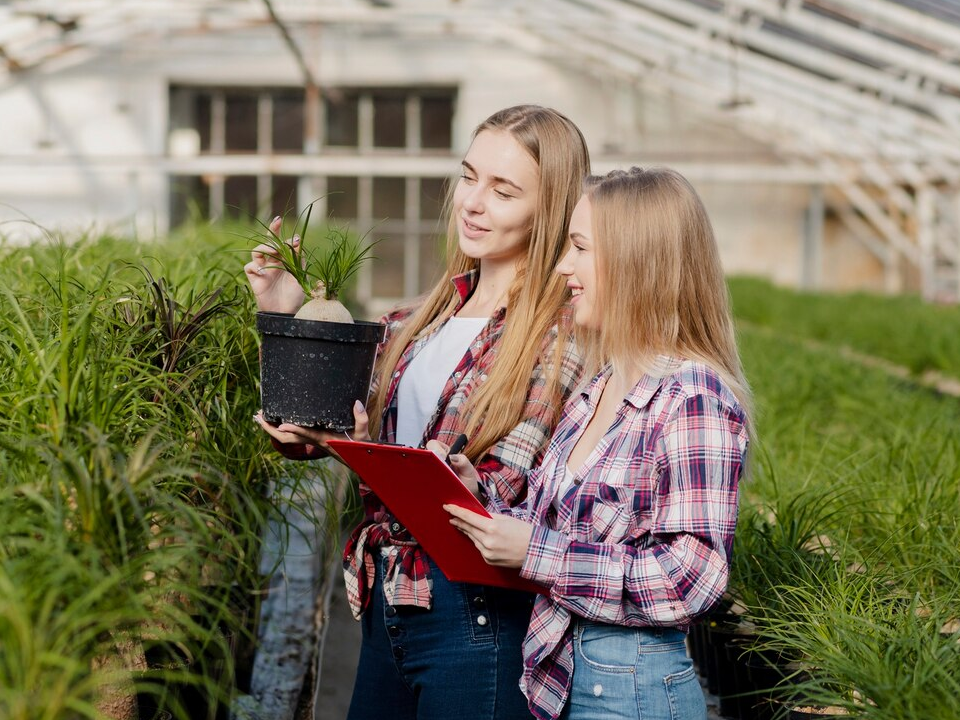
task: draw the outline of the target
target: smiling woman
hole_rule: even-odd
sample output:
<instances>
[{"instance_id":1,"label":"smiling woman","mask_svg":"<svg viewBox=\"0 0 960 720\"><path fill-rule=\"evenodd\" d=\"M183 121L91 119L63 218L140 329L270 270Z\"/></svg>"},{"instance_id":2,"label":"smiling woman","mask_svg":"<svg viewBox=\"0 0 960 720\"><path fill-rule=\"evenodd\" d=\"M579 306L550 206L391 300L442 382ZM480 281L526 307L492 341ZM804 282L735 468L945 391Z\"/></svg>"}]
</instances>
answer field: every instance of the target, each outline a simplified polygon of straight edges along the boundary
<instances>
[{"instance_id":1,"label":"smiling woman","mask_svg":"<svg viewBox=\"0 0 960 720\"><path fill-rule=\"evenodd\" d=\"M575 323L579 326L595 331L599 328L600 317L597 307L597 261L592 226L593 215L590 202L585 196L577 205L572 216L570 230L571 248L558 265L557 271L567 278L567 286L571 289Z\"/></svg>"},{"instance_id":2,"label":"smiling woman","mask_svg":"<svg viewBox=\"0 0 960 720\"><path fill-rule=\"evenodd\" d=\"M534 160L509 132L486 130L477 135L462 163L462 172L453 194L453 213L457 219L460 249L468 256L486 262L488 269L501 278L500 284L506 286L515 272L515 266L528 242L531 221L538 199L539 168ZM474 301L475 310L491 310ZM496 296L487 301L497 302Z\"/></svg>"},{"instance_id":3,"label":"smiling woman","mask_svg":"<svg viewBox=\"0 0 960 720\"><path fill-rule=\"evenodd\" d=\"M570 222L570 249L556 268L574 294L574 319L597 375L567 403L540 466L531 472L526 503L512 508L490 497L491 518L447 504L454 525L470 537L489 564L519 568L522 577L545 586L535 603L524 646L523 687L533 714L542 720L608 720L694 720L707 717L703 694L684 643L686 629L719 601L727 584L738 504L738 484L747 462L749 397L735 345L726 287L712 230L701 201L687 181L674 171L632 169L589 180ZM451 463L470 488L478 479L463 457Z\"/></svg>"},{"instance_id":4,"label":"smiling woman","mask_svg":"<svg viewBox=\"0 0 960 720\"><path fill-rule=\"evenodd\" d=\"M581 369L564 306L568 297L564 280L553 272L567 239L569 218L590 168L585 143L578 129L565 117L547 108L525 104L495 113L477 128L447 205L447 265L444 277L422 300L386 315L387 339L378 361L369 413L358 401L354 438L375 437L384 442L420 445L437 440L450 446L461 433L470 437L465 452L477 465L484 493L510 506L525 496L527 473L541 456L557 418L557 411L578 382ZM448 581L405 528L368 487L360 486L366 516L350 537L344 559L347 595L355 616L362 621L363 641L349 718L389 717L404 720L461 717L489 720L529 715L518 684L522 672L520 647L534 597L529 593ZM262 423L280 451L290 457L319 457L331 435L310 428ZM276 299L267 288L283 285L283 276L248 275L262 310L294 311L296 307L263 307ZM303 300L299 291L290 304Z\"/></svg>"}]
</instances>

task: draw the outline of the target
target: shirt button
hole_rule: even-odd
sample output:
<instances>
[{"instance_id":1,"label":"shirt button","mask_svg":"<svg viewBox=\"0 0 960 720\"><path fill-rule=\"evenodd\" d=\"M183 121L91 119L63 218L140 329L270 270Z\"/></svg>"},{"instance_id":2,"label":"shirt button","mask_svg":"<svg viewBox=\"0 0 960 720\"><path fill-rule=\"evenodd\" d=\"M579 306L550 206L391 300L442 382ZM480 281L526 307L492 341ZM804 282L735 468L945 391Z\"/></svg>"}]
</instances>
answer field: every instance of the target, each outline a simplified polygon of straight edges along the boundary
<instances>
[{"instance_id":1,"label":"shirt button","mask_svg":"<svg viewBox=\"0 0 960 720\"><path fill-rule=\"evenodd\" d=\"M482 596L476 596L473 600L475 606L478 607L483 607L485 602L484 597Z\"/></svg>"},{"instance_id":2,"label":"shirt button","mask_svg":"<svg viewBox=\"0 0 960 720\"><path fill-rule=\"evenodd\" d=\"M487 379L487 375L485 374L481 374L480 379L482 381L486 381Z\"/></svg>"},{"instance_id":3,"label":"shirt button","mask_svg":"<svg viewBox=\"0 0 960 720\"><path fill-rule=\"evenodd\" d=\"M386 617L391 618L397 615L397 608L391 605L385 608L385 613Z\"/></svg>"},{"instance_id":4,"label":"shirt button","mask_svg":"<svg viewBox=\"0 0 960 720\"><path fill-rule=\"evenodd\" d=\"M394 373L394 377L399 377L401 373L399 372L401 371L397 371Z\"/></svg>"},{"instance_id":5,"label":"shirt button","mask_svg":"<svg viewBox=\"0 0 960 720\"><path fill-rule=\"evenodd\" d=\"M583 482L582 478L576 477L573 479L574 485L579 485Z\"/></svg>"},{"instance_id":6,"label":"shirt button","mask_svg":"<svg viewBox=\"0 0 960 720\"><path fill-rule=\"evenodd\" d=\"M393 649L393 655L396 660L402 660L405 652L404 648L402 646L398 646Z\"/></svg>"},{"instance_id":7,"label":"shirt button","mask_svg":"<svg viewBox=\"0 0 960 720\"><path fill-rule=\"evenodd\" d=\"M454 373L454 377L458 379L461 378L462 374L460 371L458 371Z\"/></svg>"},{"instance_id":8,"label":"shirt button","mask_svg":"<svg viewBox=\"0 0 960 720\"><path fill-rule=\"evenodd\" d=\"M391 523L390 528L393 533L397 533L401 531L402 527L400 523L398 522L395 522Z\"/></svg>"},{"instance_id":9,"label":"shirt button","mask_svg":"<svg viewBox=\"0 0 960 720\"><path fill-rule=\"evenodd\" d=\"M391 637L395 637L399 636L401 631L399 626L392 625L388 628L388 632Z\"/></svg>"},{"instance_id":10,"label":"shirt button","mask_svg":"<svg viewBox=\"0 0 960 720\"><path fill-rule=\"evenodd\" d=\"M478 625L482 626L486 626L488 624L488 620L486 616L482 614L478 616L476 621Z\"/></svg>"}]
</instances>

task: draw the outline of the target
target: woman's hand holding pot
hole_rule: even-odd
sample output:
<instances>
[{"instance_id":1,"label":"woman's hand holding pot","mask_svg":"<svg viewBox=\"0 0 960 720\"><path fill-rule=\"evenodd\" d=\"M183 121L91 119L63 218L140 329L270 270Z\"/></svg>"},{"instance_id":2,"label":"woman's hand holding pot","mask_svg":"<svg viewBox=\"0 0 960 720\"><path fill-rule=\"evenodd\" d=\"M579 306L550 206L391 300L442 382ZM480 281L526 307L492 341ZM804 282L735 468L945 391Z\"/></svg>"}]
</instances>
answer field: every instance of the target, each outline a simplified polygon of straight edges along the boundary
<instances>
[{"instance_id":1,"label":"woman's hand holding pot","mask_svg":"<svg viewBox=\"0 0 960 720\"><path fill-rule=\"evenodd\" d=\"M339 456L328 446L327 441L331 439L344 439L345 433L339 433L327 430L284 423L275 426L267 422L260 411L253 418L269 436L278 442L284 444L305 444L317 446L325 450L332 456L340 460ZM355 421L354 433L346 435L351 439L357 441L370 441L369 428L369 418L363 405L358 399L354 405L353 410Z\"/></svg>"}]
</instances>

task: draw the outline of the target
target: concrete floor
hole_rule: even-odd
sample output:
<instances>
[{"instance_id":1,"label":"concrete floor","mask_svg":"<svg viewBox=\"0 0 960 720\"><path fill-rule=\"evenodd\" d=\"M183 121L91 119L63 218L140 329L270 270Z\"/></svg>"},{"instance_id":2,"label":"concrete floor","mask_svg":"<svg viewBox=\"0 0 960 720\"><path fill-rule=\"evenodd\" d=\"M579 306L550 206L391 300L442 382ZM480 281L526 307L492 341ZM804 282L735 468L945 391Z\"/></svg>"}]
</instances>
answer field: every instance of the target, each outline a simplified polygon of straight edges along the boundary
<instances>
[{"instance_id":1,"label":"concrete floor","mask_svg":"<svg viewBox=\"0 0 960 720\"><path fill-rule=\"evenodd\" d=\"M315 720L345 720L348 711L353 689L361 639L360 623L353 619L346 598L342 582L337 578L338 585L333 589L330 603L327 633L324 643L321 662L320 679L315 710Z\"/></svg>"}]
</instances>

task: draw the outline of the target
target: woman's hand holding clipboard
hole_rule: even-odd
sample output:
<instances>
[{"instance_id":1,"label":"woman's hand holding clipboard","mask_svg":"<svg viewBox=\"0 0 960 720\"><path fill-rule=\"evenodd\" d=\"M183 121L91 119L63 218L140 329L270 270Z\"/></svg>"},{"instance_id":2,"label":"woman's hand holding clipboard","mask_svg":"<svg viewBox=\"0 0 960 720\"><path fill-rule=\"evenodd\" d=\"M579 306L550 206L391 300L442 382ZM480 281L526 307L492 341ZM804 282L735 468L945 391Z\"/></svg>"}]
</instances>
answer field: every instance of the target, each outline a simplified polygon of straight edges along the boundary
<instances>
[{"instance_id":1,"label":"woman's hand holding clipboard","mask_svg":"<svg viewBox=\"0 0 960 720\"><path fill-rule=\"evenodd\" d=\"M480 498L479 476L476 470L466 457L460 454L467 444L467 436L461 433L455 440L452 446L448 446L437 440L427 441L426 448L441 457L468 489L475 498Z\"/></svg>"},{"instance_id":2,"label":"woman's hand holding clipboard","mask_svg":"<svg viewBox=\"0 0 960 720\"><path fill-rule=\"evenodd\" d=\"M471 539L452 524L451 515L445 507L463 508L479 516L491 519L490 514L448 464L432 450L348 440L330 440L329 445L365 482L393 514L409 531L451 581L500 586L534 592L544 592L540 586L521 577L516 567L488 564ZM496 520L513 518L497 515ZM462 462L469 466L469 462L464 457Z\"/></svg>"}]
</instances>

